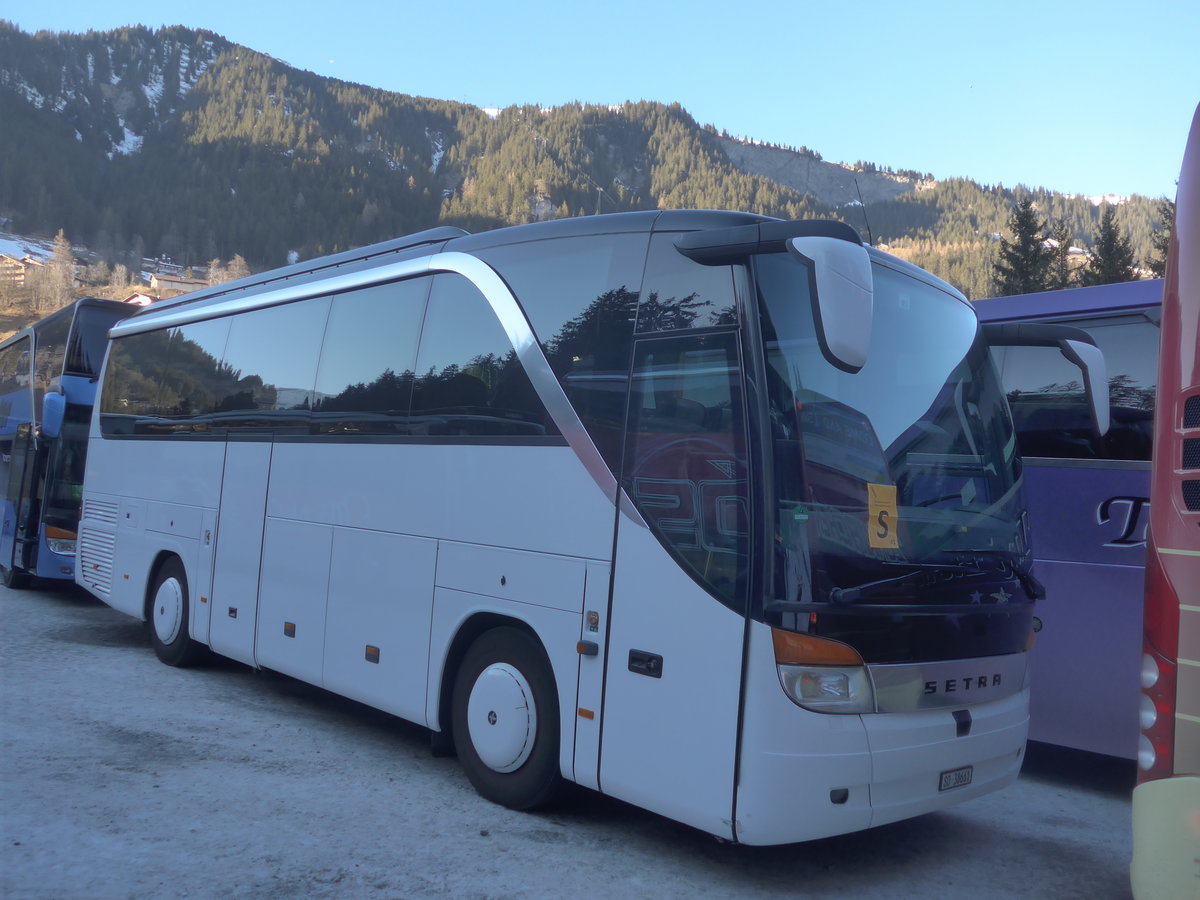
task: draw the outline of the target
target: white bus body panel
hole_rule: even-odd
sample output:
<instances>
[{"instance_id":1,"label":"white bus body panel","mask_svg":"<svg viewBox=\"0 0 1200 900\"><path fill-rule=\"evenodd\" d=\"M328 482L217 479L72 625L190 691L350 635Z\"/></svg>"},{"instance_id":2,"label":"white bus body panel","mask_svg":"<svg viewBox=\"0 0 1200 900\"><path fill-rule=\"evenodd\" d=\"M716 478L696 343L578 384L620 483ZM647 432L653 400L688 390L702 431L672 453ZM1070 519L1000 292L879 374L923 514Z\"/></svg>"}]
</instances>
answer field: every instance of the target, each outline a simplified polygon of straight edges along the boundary
<instances>
[{"instance_id":1,"label":"white bus body panel","mask_svg":"<svg viewBox=\"0 0 1200 900\"><path fill-rule=\"evenodd\" d=\"M273 517L429 537L472 544L530 550L564 556L610 559L612 550L613 507L568 447L298 443L275 444L269 514Z\"/></svg>"},{"instance_id":2,"label":"white bus body panel","mask_svg":"<svg viewBox=\"0 0 1200 900\"><path fill-rule=\"evenodd\" d=\"M325 688L421 724L427 724L425 683L428 669L429 639L433 597L432 587L438 552L438 541L376 531L338 527L333 530L323 676ZM368 644L378 651L373 663L368 656Z\"/></svg>"},{"instance_id":3,"label":"white bus body panel","mask_svg":"<svg viewBox=\"0 0 1200 900\"><path fill-rule=\"evenodd\" d=\"M194 635L207 634L207 598L213 546L213 525L224 461L225 446L221 443L199 441L173 444L168 452L161 441L126 441L115 451L111 442L100 439L94 429L89 446L86 502L81 525L77 581L112 607L142 620L150 570L159 552L176 553L183 562L191 590L190 615ZM138 493L130 491L131 473L136 473ZM196 627L199 618L204 618L203 627Z\"/></svg>"},{"instance_id":4,"label":"white bus body panel","mask_svg":"<svg viewBox=\"0 0 1200 900\"><path fill-rule=\"evenodd\" d=\"M612 571L611 567L597 563L588 563L586 572L584 616L580 624L579 641L591 644L595 652L579 655L578 673L577 709L572 712L575 731L575 748L574 771L576 781L586 787L599 790L600 743L604 681L604 661L606 657L606 620Z\"/></svg>"},{"instance_id":5,"label":"white bus body panel","mask_svg":"<svg viewBox=\"0 0 1200 900\"><path fill-rule=\"evenodd\" d=\"M97 570L112 586L106 593L80 574L82 583L115 608L141 618L152 564L165 551L183 558L192 594L192 636L221 653L249 664L269 667L436 729L445 654L468 617L484 612L527 623L543 642L559 688L563 774L573 774L581 637L603 646L615 508L569 448L447 445L111 440L94 435L88 462L89 505L81 530L102 546ZM587 659L586 699L595 717L583 723L583 783L596 787L603 656ZM584 602L600 616L597 632L590 632L583 616Z\"/></svg>"},{"instance_id":6,"label":"white bus body panel","mask_svg":"<svg viewBox=\"0 0 1200 900\"><path fill-rule=\"evenodd\" d=\"M808 840L872 827L946 807L1009 785L1019 773L1028 727L1028 688L1002 700L970 707L971 733L959 738L951 709L866 715L817 714L800 708L785 695L777 675L770 629L761 623L752 623L737 808L737 840L749 844L775 844ZM970 785L939 792L940 774L969 765L975 767ZM845 802L834 803L830 791L847 790Z\"/></svg>"},{"instance_id":7,"label":"white bus body panel","mask_svg":"<svg viewBox=\"0 0 1200 900\"><path fill-rule=\"evenodd\" d=\"M263 539L255 644L255 657L258 665L322 686L333 539L333 528L327 525L268 518Z\"/></svg>"},{"instance_id":8,"label":"white bus body panel","mask_svg":"<svg viewBox=\"0 0 1200 900\"><path fill-rule=\"evenodd\" d=\"M268 441L255 442L233 441L224 446L224 472L221 482L212 598L210 604L210 645L217 653L250 665L256 665L254 651L257 617L259 574L262 552L265 510L273 445ZM166 446L162 448L164 457L172 455Z\"/></svg>"},{"instance_id":9,"label":"white bus body panel","mask_svg":"<svg viewBox=\"0 0 1200 900\"><path fill-rule=\"evenodd\" d=\"M722 837L732 838L732 809L744 619L712 598L683 571L648 529L621 518L613 594L600 764L600 789L609 794ZM629 670L631 650L662 656L661 678Z\"/></svg>"}]
</instances>

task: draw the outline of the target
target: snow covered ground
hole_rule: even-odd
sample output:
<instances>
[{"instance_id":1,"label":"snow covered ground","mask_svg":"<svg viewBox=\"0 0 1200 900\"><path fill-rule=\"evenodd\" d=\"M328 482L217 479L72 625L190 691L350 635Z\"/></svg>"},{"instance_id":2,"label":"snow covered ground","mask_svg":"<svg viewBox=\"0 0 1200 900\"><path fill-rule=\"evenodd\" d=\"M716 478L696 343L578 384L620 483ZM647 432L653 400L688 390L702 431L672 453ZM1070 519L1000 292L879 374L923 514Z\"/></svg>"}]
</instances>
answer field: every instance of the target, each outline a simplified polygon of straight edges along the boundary
<instances>
[{"instance_id":1,"label":"snow covered ground","mask_svg":"<svg viewBox=\"0 0 1200 900\"><path fill-rule=\"evenodd\" d=\"M777 849L726 845L684 826L581 789L553 812L523 815L491 804L475 795L455 759L432 758L424 730L287 678L226 662L195 670L170 669L154 659L140 624L72 588L13 592L0 587L0 896L13 900L139 898L548 898L553 897L752 898L1126 898L1128 891L1130 765L1034 746L1020 782L1004 791L937 814L863 833Z\"/></svg>"},{"instance_id":2,"label":"snow covered ground","mask_svg":"<svg viewBox=\"0 0 1200 900\"><path fill-rule=\"evenodd\" d=\"M52 253L52 241L36 240L6 233L0 231L0 254L19 259L27 255L40 259L48 259Z\"/></svg>"}]
</instances>

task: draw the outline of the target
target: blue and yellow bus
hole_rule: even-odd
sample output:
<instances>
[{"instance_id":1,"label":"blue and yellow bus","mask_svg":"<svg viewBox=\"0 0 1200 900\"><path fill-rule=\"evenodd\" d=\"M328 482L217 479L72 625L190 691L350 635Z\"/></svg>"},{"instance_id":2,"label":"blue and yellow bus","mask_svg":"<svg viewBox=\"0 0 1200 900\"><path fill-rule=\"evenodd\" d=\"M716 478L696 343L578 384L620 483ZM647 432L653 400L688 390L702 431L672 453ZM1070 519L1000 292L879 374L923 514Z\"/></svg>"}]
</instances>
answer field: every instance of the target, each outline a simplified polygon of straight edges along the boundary
<instances>
[{"instance_id":1,"label":"blue and yellow bus","mask_svg":"<svg viewBox=\"0 0 1200 900\"><path fill-rule=\"evenodd\" d=\"M111 325L137 311L137 305L85 297L35 323L0 343L0 483L4 488L3 522L0 528L0 573L6 586L25 587L35 578L73 580L76 535L80 506L88 430L96 391L97 377Z\"/></svg>"}]
</instances>

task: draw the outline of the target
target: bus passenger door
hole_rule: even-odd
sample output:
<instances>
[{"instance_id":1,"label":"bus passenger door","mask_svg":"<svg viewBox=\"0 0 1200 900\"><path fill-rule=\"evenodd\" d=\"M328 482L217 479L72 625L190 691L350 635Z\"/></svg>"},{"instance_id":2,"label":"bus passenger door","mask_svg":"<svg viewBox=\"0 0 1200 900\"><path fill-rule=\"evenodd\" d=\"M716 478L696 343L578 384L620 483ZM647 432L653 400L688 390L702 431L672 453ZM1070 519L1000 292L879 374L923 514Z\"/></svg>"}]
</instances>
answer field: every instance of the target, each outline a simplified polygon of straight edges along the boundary
<instances>
[{"instance_id":1,"label":"bus passenger door","mask_svg":"<svg viewBox=\"0 0 1200 900\"><path fill-rule=\"evenodd\" d=\"M0 566L13 571L27 571L32 565L29 552L30 545L36 545L38 538L38 520L34 490L37 450L30 425L22 423L14 436L12 443L2 529L0 529Z\"/></svg>"},{"instance_id":2,"label":"bus passenger door","mask_svg":"<svg viewBox=\"0 0 1200 900\"><path fill-rule=\"evenodd\" d=\"M255 666L254 646L257 617L259 575L267 491L272 450L271 441L260 438L254 441L231 439L227 446L217 521L215 554L210 607L209 642L213 650L222 655Z\"/></svg>"},{"instance_id":3,"label":"bus passenger door","mask_svg":"<svg viewBox=\"0 0 1200 900\"><path fill-rule=\"evenodd\" d=\"M602 791L720 836L733 838L733 803L745 619L736 609L745 605L749 542L749 476L736 334L728 333L639 341L635 349L623 486L639 513L620 515L607 647L599 781Z\"/></svg>"}]
</instances>

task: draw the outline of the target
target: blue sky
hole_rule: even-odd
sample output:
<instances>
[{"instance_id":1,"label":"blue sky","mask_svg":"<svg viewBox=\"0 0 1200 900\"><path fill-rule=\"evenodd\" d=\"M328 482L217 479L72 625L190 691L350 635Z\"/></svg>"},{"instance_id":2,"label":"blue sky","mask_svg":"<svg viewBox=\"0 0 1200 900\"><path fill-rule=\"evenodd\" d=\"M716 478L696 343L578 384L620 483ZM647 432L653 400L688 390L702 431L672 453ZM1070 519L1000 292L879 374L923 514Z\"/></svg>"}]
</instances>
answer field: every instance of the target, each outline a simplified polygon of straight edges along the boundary
<instances>
[{"instance_id":1,"label":"blue sky","mask_svg":"<svg viewBox=\"0 0 1200 900\"><path fill-rule=\"evenodd\" d=\"M1195 0L1091 0L1085 3L1015 0L995 4L930 0L842 3L812 0L666 3L653 0L538 0L374 3L357 0L320 4L209 0L202 2L123 0L118 4L57 0L0 13L27 32L104 30L129 24L199 27L316 73L395 91L492 107L531 103L549 106L575 101L610 105L640 99L679 103L700 122L752 139L817 150L827 161L866 161L948 177L965 176L986 184L1042 186L1065 193L1172 196L1188 127L1200 95L1200 3Z\"/></svg>"}]
</instances>

